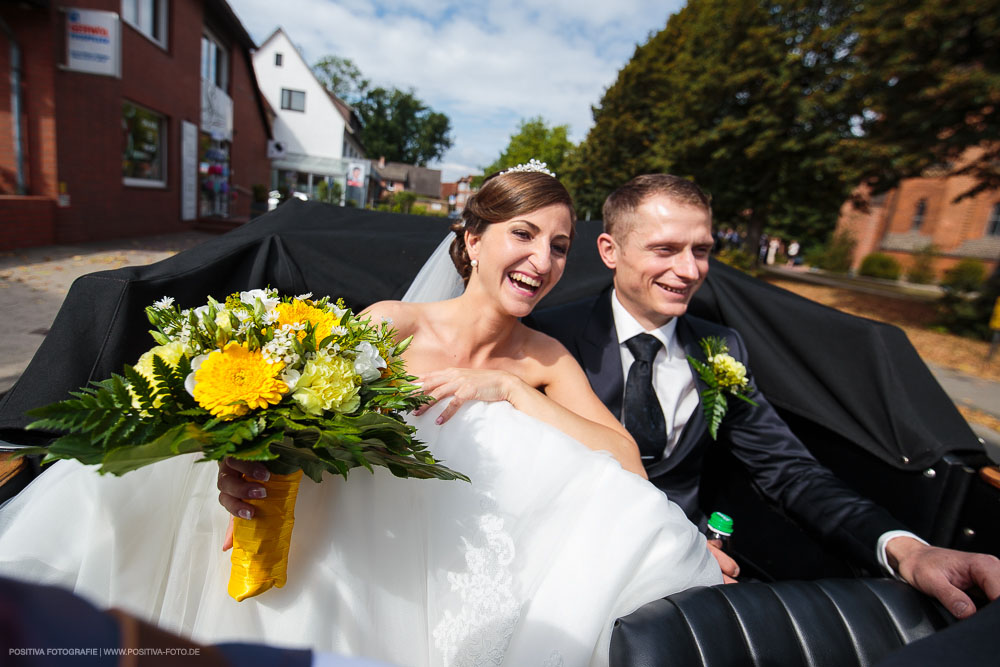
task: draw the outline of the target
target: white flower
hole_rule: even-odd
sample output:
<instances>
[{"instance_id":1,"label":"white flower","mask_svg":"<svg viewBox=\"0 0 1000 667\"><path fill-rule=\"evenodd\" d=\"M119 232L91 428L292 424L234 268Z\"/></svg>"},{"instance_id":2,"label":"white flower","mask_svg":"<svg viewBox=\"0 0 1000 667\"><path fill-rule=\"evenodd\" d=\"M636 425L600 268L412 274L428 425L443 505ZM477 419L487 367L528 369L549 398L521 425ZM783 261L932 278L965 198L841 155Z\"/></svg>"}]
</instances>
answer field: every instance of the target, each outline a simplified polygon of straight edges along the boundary
<instances>
[{"instance_id":1,"label":"white flower","mask_svg":"<svg viewBox=\"0 0 1000 667\"><path fill-rule=\"evenodd\" d=\"M174 297L164 296L163 298L153 303L154 308L159 309L164 309L168 308L173 305L174 301Z\"/></svg>"},{"instance_id":2,"label":"white flower","mask_svg":"<svg viewBox=\"0 0 1000 667\"><path fill-rule=\"evenodd\" d=\"M288 392L293 392L302 374L297 370L290 368L286 368L280 375L281 379L288 387Z\"/></svg>"},{"instance_id":3,"label":"white flower","mask_svg":"<svg viewBox=\"0 0 1000 667\"><path fill-rule=\"evenodd\" d=\"M255 289L247 291L240 292L240 300L244 303L253 307L256 301L260 300L266 311L271 311L281 301L274 290Z\"/></svg>"},{"instance_id":4,"label":"white flower","mask_svg":"<svg viewBox=\"0 0 1000 667\"><path fill-rule=\"evenodd\" d=\"M357 354L354 365L355 374L359 374L364 382L371 382L381 377L381 369L386 367L386 362L379 354L377 348L367 341L362 341L356 346L355 350Z\"/></svg>"},{"instance_id":5,"label":"white flower","mask_svg":"<svg viewBox=\"0 0 1000 667\"><path fill-rule=\"evenodd\" d=\"M195 357L191 360L191 371L185 380L185 389L193 398L194 394L193 391L196 383L195 376L197 371L208 356L206 353Z\"/></svg>"},{"instance_id":6,"label":"white flower","mask_svg":"<svg viewBox=\"0 0 1000 667\"><path fill-rule=\"evenodd\" d=\"M264 322L267 324L273 324L277 322L280 318L280 313L275 309L267 312L264 317Z\"/></svg>"},{"instance_id":7,"label":"white flower","mask_svg":"<svg viewBox=\"0 0 1000 667\"><path fill-rule=\"evenodd\" d=\"M297 300L304 301L312 297L314 293L310 292L309 292L293 297Z\"/></svg>"},{"instance_id":8,"label":"white flower","mask_svg":"<svg viewBox=\"0 0 1000 667\"><path fill-rule=\"evenodd\" d=\"M383 325L387 325L391 326L393 325L393 321L391 317L386 316L382 316L381 321Z\"/></svg>"}]
</instances>

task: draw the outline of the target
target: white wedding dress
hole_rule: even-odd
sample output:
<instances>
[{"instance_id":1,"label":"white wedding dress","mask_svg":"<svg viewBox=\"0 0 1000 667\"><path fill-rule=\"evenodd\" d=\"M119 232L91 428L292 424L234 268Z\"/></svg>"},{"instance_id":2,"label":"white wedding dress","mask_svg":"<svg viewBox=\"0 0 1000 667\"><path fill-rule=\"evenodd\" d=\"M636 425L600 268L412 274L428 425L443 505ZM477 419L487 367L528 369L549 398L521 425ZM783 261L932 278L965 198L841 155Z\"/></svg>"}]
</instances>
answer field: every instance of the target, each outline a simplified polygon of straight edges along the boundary
<instances>
[{"instance_id":1,"label":"white wedding dress","mask_svg":"<svg viewBox=\"0 0 1000 667\"><path fill-rule=\"evenodd\" d=\"M371 658L402 665L606 665L613 621L647 602L691 586L721 583L721 574L702 537L680 509L649 483L623 469L609 454L593 451L505 403L473 403L465 405L441 427L433 422L442 405L411 421L436 458L471 477L472 482L398 479L383 469L352 471L348 480L330 475L320 485L304 478L298 498L286 586L238 603L226 595L230 555L220 550L229 517L217 501L215 463L196 463L197 454L160 462L116 479L74 462L58 462L0 510L0 575L70 588L99 606L116 606L200 642L242 641L301 647Z\"/></svg>"}]
</instances>

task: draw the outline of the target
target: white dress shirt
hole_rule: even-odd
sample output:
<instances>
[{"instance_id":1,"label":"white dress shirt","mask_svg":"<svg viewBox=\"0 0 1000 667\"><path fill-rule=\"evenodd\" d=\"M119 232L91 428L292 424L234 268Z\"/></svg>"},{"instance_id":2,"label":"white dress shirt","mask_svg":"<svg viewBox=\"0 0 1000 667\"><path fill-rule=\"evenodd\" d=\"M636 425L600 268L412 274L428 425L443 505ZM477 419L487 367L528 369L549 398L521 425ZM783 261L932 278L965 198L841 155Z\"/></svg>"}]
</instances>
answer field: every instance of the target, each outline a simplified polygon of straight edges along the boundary
<instances>
[{"instance_id":1,"label":"white dress shirt","mask_svg":"<svg viewBox=\"0 0 1000 667\"><path fill-rule=\"evenodd\" d=\"M693 372L682 348L676 337L677 318L673 318L666 324L649 332L626 310L617 297L617 293L613 289L611 304L618 340L623 372L623 379L628 377L628 372L635 358L624 342L637 335L647 333L659 339L663 344L654 361L652 372L653 385L666 422L667 435L663 457L668 457L675 447L682 431L699 404L699 397ZM926 544L924 540L907 531L890 531L881 535L876 547L877 560L885 572L896 578L901 578L889 565L885 549L888 542L895 537L911 537Z\"/></svg>"},{"instance_id":2,"label":"white dress shirt","mask_svg":"<svg viewBox=\"0 0 1000 667\"><path fill-rule=\"evenodd\" d=\"M665 326L647 332L618 300L617 294L613 291L612 308L618 339L624 379L628 377L628 372L635 358L624 342L637 335L647 333L655 337L663 343L654 360L652 371L653 386L663 413L666 425L666 440L663 456L667 457L675 448L681 433L699 403L694 377L684 351L675 336L677 318L671 319Z\"/></svg>"}]
</instances>

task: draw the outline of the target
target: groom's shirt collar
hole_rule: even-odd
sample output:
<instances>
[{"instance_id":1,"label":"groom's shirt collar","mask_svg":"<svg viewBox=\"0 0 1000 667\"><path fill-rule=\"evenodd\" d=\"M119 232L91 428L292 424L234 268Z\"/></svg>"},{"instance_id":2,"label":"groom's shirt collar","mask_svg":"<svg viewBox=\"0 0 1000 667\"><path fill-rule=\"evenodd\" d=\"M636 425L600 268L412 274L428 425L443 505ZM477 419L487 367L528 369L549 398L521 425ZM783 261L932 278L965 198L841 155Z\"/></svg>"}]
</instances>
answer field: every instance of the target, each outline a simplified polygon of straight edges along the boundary
<instances>
[{"instance_id":1,"label":"groom's shirt collar","mask_svg":"<svg viewBox=\"0 0 1000 667\"><path fill-rule=\"evenodd\" d=\"M648 331L627 311L618 298L616 290L612 290L612 311L619 344L622 345L631 338L642 333L647 333L654 336L662 343L668 360L676 358L679 352L683 358L683 350L675 344L677 323L677 317L671 318L664 326Z\"/></svg>"}]
</instances>

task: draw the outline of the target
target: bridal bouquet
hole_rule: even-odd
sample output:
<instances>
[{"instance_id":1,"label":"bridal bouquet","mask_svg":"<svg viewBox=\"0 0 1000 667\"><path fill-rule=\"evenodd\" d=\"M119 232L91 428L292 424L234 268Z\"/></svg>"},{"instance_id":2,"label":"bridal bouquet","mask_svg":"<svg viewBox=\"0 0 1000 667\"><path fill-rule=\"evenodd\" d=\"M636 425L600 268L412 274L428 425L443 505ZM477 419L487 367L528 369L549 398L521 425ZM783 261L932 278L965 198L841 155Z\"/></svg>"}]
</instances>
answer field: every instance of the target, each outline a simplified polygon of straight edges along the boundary
<instances>
[{"instance_id":1,"label":"bridal bouquet","mask_svg":"<svg viewBox=\"0 0 1000 667\"><path fill-rule=\"evenodd\" d=\"M67 458L98 466L101 473L120 474L181 454L201 452L204 462L228 457L265 462L272 474L266 499L250 501L256 508L254 521L236 518L229 593L239 601L285 583L294 504L303 472L318 483L326 470L346 477L350 468L383 466L399 477L469 480L437 462L413 435L415 429L405 423L400 415L429 401L406 373L401 355L411 338L397 343L391 322L360 319L339 301L305 295L281 298L274 289L256 290L230 295L223 303L212 299L196 309L181 309L167 296L146 309L156 344L121 374L71 393L73 398L30 411L31 428L66 432L48 447L29 450L22 454L45 453L45 462Z\"/></svg>"}]
</instances>

